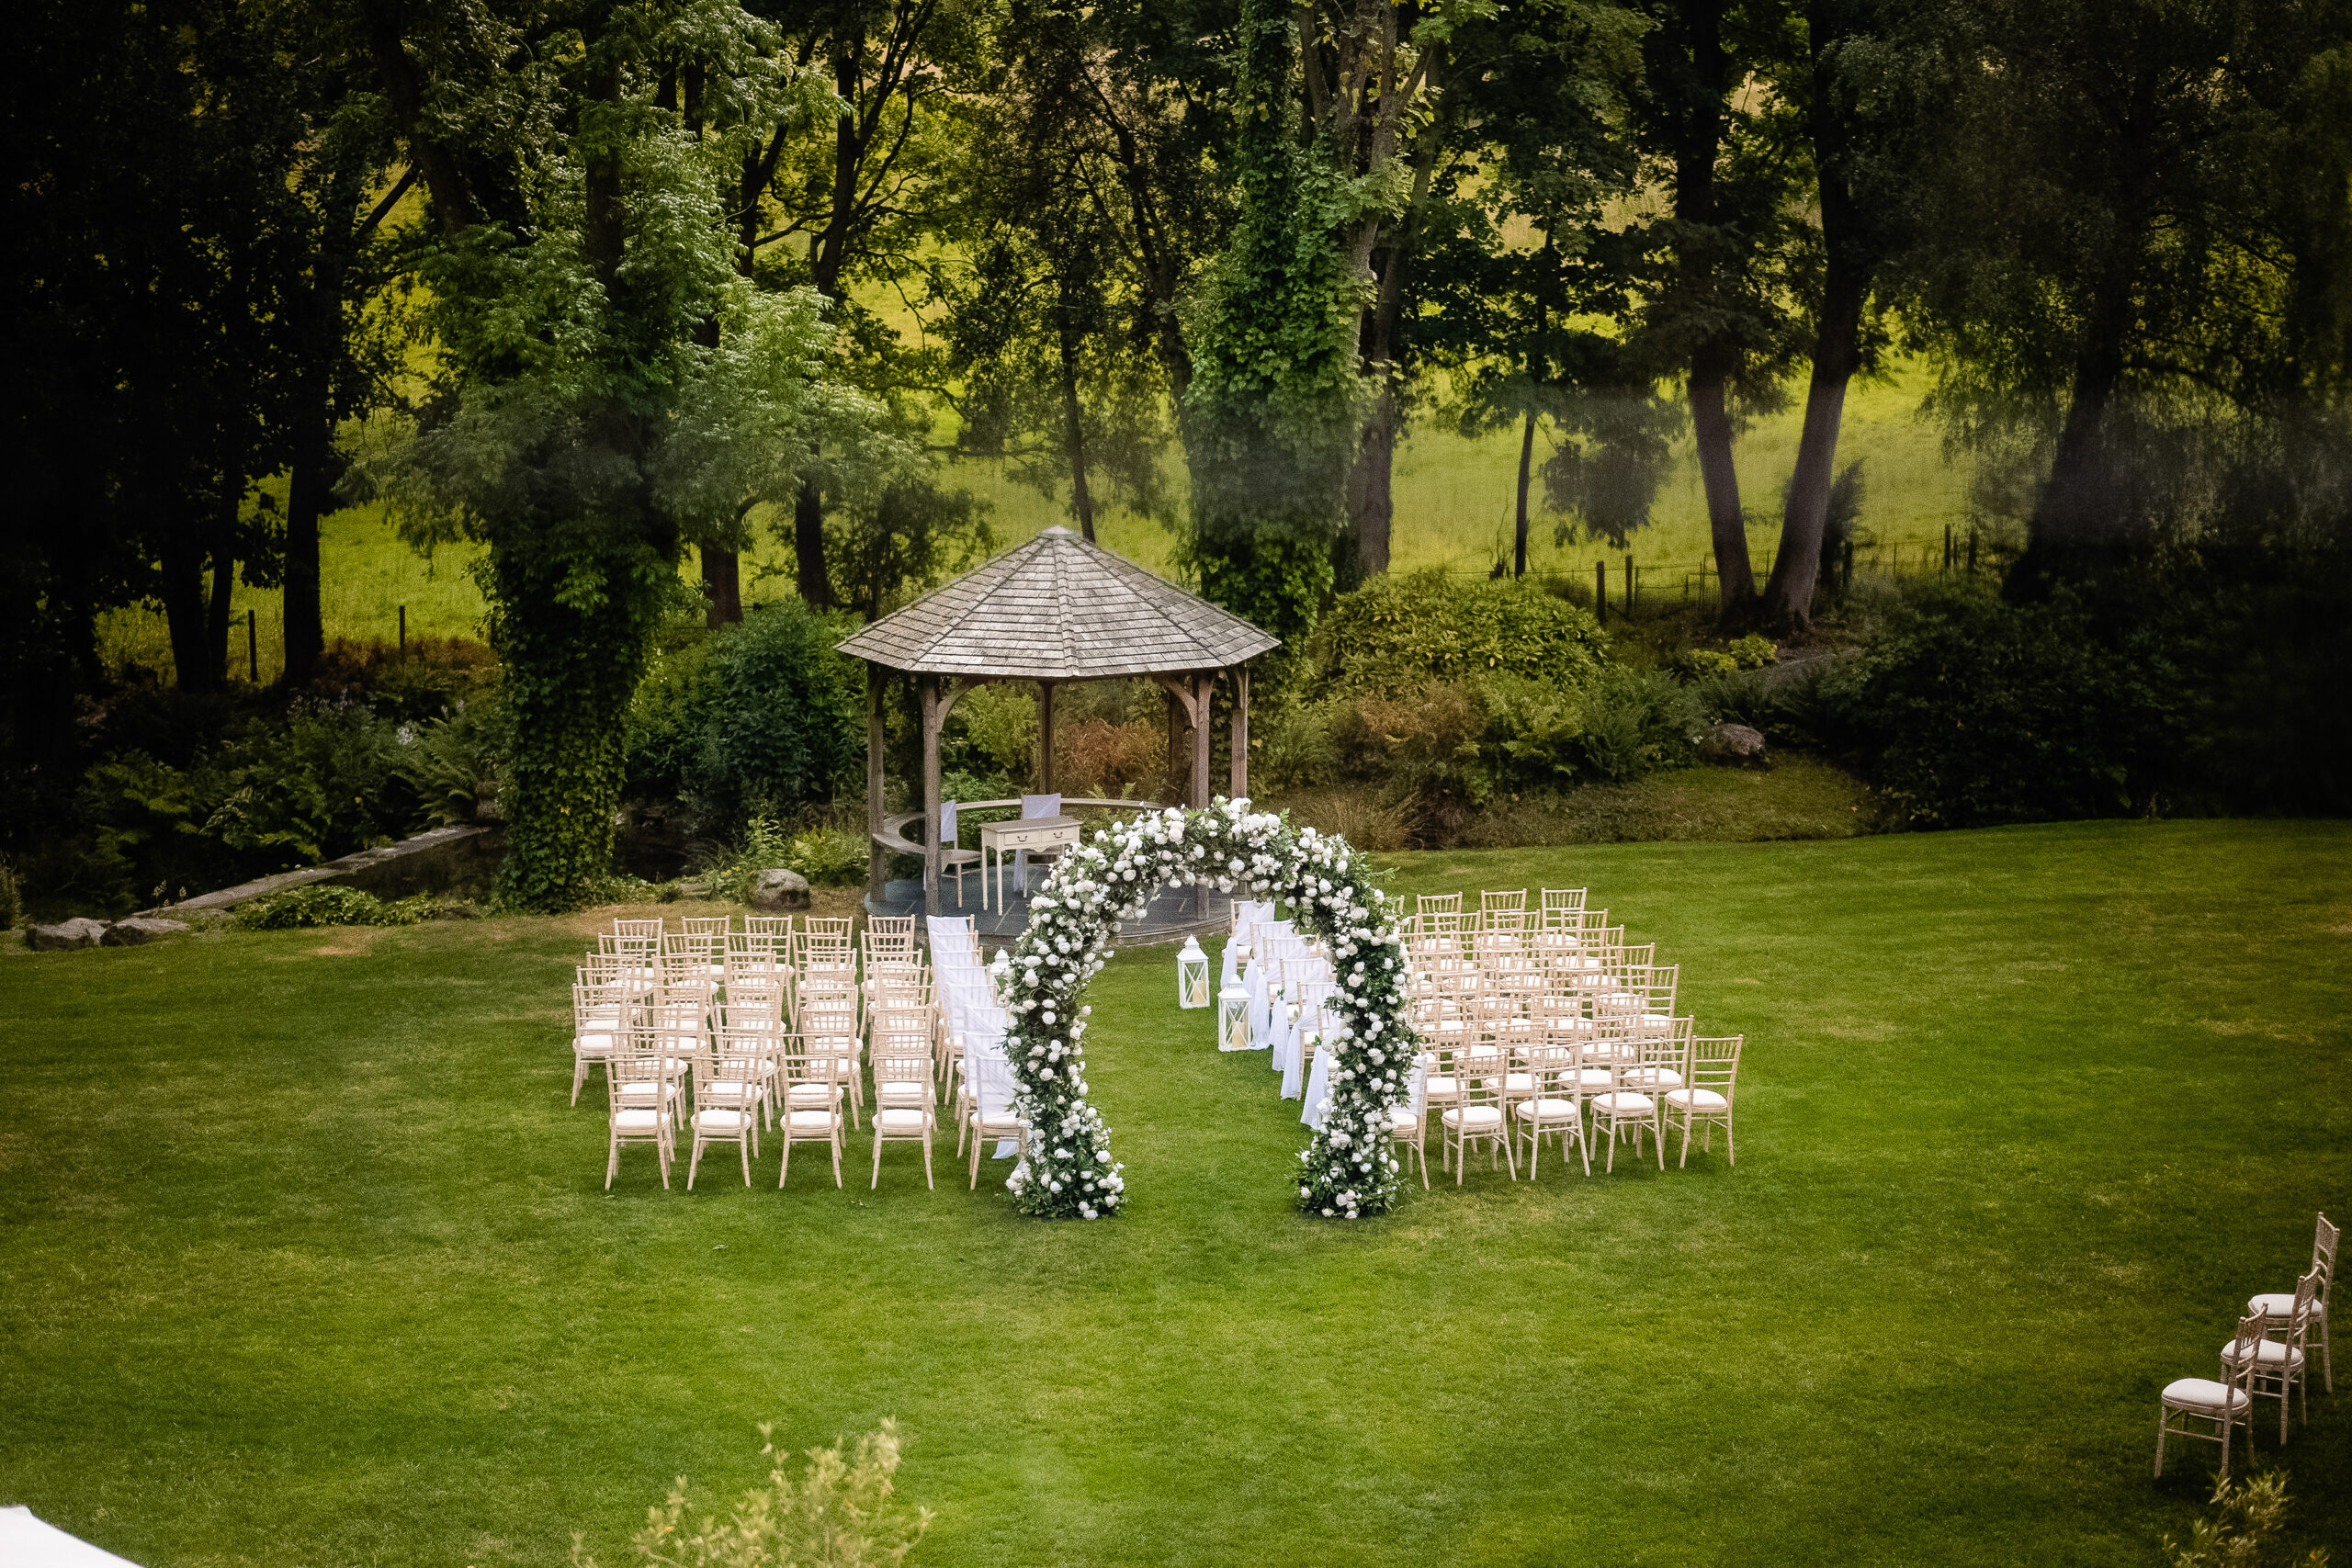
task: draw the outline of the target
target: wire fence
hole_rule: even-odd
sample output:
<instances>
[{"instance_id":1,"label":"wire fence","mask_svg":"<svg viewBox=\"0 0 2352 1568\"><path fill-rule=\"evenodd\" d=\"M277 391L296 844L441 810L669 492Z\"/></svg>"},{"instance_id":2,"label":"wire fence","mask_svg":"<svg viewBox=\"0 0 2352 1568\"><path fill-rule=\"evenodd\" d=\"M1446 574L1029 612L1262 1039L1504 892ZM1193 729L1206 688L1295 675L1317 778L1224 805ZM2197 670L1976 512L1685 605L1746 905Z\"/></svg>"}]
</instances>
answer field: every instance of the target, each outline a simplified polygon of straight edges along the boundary
<instances>
[{"instance_id":1,"label":"wire fence","mask_svg":"<svg viewBox=\"0 0 2352 1568\"><path fill-rule=\"evenodd\" d=\"M1712 602L1719 592L1720 579L1714 561L1644 561L1634 552L1597 557L1591 571L1530 570L1526 577L1568 597L1593 604L1605 621L1610 614L1628 615L1677 604ZM1836 591L1849 587L1857 575L1917 577L1992 570L1996 564L1992 547L1973 530L1946 526L1941 540L1856 544L1849 541L1825 560L1821 585ZM1759 582L1772 572L1778 549L1770 547L1750 560ZM1449 569L1448 577L1478 579L1510 575L1507 562L1487 570Z\"/></svg>"}]
</instances>

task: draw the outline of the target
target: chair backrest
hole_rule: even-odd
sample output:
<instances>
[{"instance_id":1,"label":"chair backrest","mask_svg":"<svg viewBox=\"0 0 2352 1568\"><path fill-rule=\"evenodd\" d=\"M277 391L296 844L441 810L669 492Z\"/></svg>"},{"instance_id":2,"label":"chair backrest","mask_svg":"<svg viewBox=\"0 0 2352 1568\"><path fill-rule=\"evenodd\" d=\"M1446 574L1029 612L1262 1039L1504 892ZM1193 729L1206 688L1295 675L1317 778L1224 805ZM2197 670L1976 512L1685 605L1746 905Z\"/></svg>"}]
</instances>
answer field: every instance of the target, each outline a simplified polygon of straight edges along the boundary
<instances>
[{"instance_id":1,"label":"chair backrest","mask_svg":"<svg viewBox=\"0 0 2352 1568\"><path fill-rule=\"evenodd\" d=\"M684 935L709 942L723 938L729 929L730 917L722 916L703 918L682 918L681 925Z\"/></svg>"},{"instance_id":2,"label":"chair backrest","mask_svg":"<svg viewBox=\"0 0 2352 1568\"><path fill-rule=\"evenodd\" d=\"M2253 1382L2259 1365L2259 1346L2264 1337L2267 1321L2267 1314L2257 1312L2240 1320L2230 1348L2223 1355L2222 1368L2225 1383L2251 1395Z\"/></svg>"},{"instance_id":3,"label":"chair backrest","mask_svg":"<svg viewBox=\"0 0 2352 1568\"><path fill-rule=\"evenodd\" d=\"M1587 888L1542 888L1540 892L1540 908L1544 917L1544 924L1548 930L1554 923L1553 916L1583 911L1587 899Z\"/></svg>"},{"instance_id":4,"label":"chair backrest","mask_svg":"<svg viewBox=\"0 0 2352 1568\"><path fill-rule=\"evenodd\" d=\"M897 1032L876 1037L871 1051L876 1082L931 1082L935 1064L929 1034Z\"/></svg>"},{"instance_id":5,"label":"chair backrest","mask_svg":"<svg viewBox=\"0 0 2352 1568\"><path fill-rule=\"evenodd\" d=\"M591 982L574 984L573 990L576 1033L616 1034L626 1026L631 1012L629 989L616 982Z\"/></svg>"},{"instance_id":6,"label":"chair backrest","mask_svg":"<svg viewBox=\"0 0 2352 1568\"><path fill-rule=\"evenodd\" d=\"M726 987L724 1010L729 1029L757 1030L772 1034L783 1032L785 1021L784 988L780 979L751 973L731 976Z\"/></svg>"},{"instance_id":7,"label":"chair backrest","mask_svg":"<svg viewBox=\"0 0 2352 1568\"><path fill-rule=\"evenodd\" d=\"M1722 1096L1728 1105L1735 1093L1738 1065L1745 1035L1725 1037L1692 1037L1690 1043L1690 1059L1685 1077L1691 1088L1708 1089Z\"/></svg>"},{"instance_id":8,"label":"chair backrest","mask_svg":"<svg viewBox=\"0 0 2352 1568\"><path fill-rule=\"evenodd\" d=\"M1483 915L1500 911L1516 911L1523 913L1526 908L1527 889L1522 888L1514 890L1482 890L1480 910Z\"/></svg>"},{"instance_id":9,"label":"chair backrest","mask_svg":"<svg viewBox=\"0 0 2352 1568\"><path fill-rule=\"evenodd\" d=\"M776 1035L729 1029L713 1032L696 1064L698 1081L695 1087L698 1104L707 1109L714 1105L748 1107L755 1098L758 1084L766 1077L768 1063L776 1051ZM716 1086L723 1084L730 1087L722 1090Z\"/></svg>"},{"instance_id":10,"label":"chair backrest","mask_svg":"<svg viewBox=\"0 0 2352 1568\"><path fill-rule=\"evenodd\" d=\"M1024 819L1061 816L1063 795L1057 793L1051 794L1025 795L1022 796L1021 817Z\"/></svg>"},{"instance_id":11,"label":"chair backrest","mask_svg":"<svg viewBox=\"0 0 2352 1568\"><path fill-rule=\"evenodd\" d=\"M2326 1286L2331 1282L2336 1258L2340 1231L2322 1211L2317 1216L2313 1252L2313 1264L2323 1271L2322 1301L2325 1301Z\"/></svg>"},{"instance_id":12,"label":"chair backrest","mask_svg":"<svg viewBox=\"0 0 2352 1568\"><path fill-rule=\"evenodd\" d=\"M1001 1051L973 1047L967 1044L966 1069L981 1117L998 1121L1012 1114L1016 1088L1009 1063Z\"/></svg>"},{"instance_id":13,"label":"chair backrest","mask_svg":"<svg viewBox=\"0 0 2352 1568\"><path fill-rule=\"evenodd\" d=\"M656 992L649 1012L649 1022L662 1050L672 1055L690 1055L698 1050L708 1034L709 992L705 987L687 985L664 985Z\"/></svg>"},{"instance_id":14,"label":"chair backrest","mask_svg":"<svg viewBox=\"0 0 2352 1568\"><path fill-rule=\"evenodd\" d=\"M849 1069L843 1058L825 1042L813 1042L802 1036L789 1035L782 1037L775 1061L787 1084L801 1085L813 1083L831 1086L837 1090ZM795 1111L818 1108L796 1103ZM837 1091L833 1098L834 1108L838 1111L839 1096Z\"/></svg>"},{"instance_id":15,"label":"chair backrest","mask_svg":"<svg viewBox=\"0 0 2352 1568\"><path fill-rule=\"evenodd\" d=\"M970 916L951 917L942 916L928 916L925 921L930 940L935 953L944 946L977 953L978 949L975 918Z\"/></svg>"},{"instance_id":16,"label":"chair backrest","mask_svg":"<svg viewBox=\"0 0 2352 1568\"><path fill-rule=\"evenodd\" d=\"M1445 895L1416 894L1415 913L1426 916L1433 914L1460 915L1463 909L1464 895L1458 892Z\"/></svg>"},{"instance_id":17,"label":"chair backrest","mask_svg":"<svg viewBox=\"0 0 2352 1568\"><path fill-rule=\"evenodd\" d=\"M616 1048L607 1061L610 1107L616 1111L621 1111L630 1098L627 1086L636 1085L642 1090L652 1090L638 1097L640 1105L654 1102L652 1087L663 1079L663 1065L661 1055L645 1048L650 1038L640 1032L631 1032L624 1036Z\"/></svg>"},{"instance_id":18,"label":"chair backrest","mask_svg":"<svg viewBox=\"0 0 2352 1568\"><path fill-rule=\"evenodd\" d=\"M616 919L612 923L612 935L622 940L642 941L648 939L657 940L663 934L664 923L662 919Z\"/></svg>"}]
</instances>

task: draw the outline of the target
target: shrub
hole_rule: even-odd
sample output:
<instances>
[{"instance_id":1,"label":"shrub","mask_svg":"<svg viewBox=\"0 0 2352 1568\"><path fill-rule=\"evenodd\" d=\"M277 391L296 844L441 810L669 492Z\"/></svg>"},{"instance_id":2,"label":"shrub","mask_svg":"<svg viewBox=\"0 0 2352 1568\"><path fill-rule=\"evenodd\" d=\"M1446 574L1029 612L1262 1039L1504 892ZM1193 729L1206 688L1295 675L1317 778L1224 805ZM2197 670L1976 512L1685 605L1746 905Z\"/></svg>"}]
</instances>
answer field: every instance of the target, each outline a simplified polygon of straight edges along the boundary
<instances>
[{"instance_id":1,"label":"shrub","mask_svg":"<svg viewBox=\"0 0 2352 1568\"><path fill-rule=\"evenodd\" d=\"M648 1509L646 1527L634 1538L633 1550L641 1562L675 1568L856 1568L902 1562L926 1531L933 1516L896 1499L894 1480L901 1451L895 1424L885 1419L877 1431L861 1438L848 1454L843 1443L808 1451L806 1472L797 1479L786 1471L787 1458L774 1448L772 1425L763 1424L761 1455L770 1467L766 1483L747 1489L722 1517L706 1513L697 1526L689 1518L685 1480L673 1483L663 1504ZM577 1534L571 1549L572 1568L596 1568Z\"/></svg>"},{"instance_id":2,"label":"shrub","mask_svg":"<svg viewBox=\"0 0 2352 1568\"><path fill-rule=\"evenodd\" d=\"M814 886L849 886L864 880L868 865L866 840L862 833L821 826L794 833L766 815L756 815L749 822L741 846L708 871L689 881L708 897L745 903L759 874L776 868L798 872Z\"/></svg>"},{"instance_id":3,"label":"shrub","mask_svg":"<svg viewBox=\"0 0 2352 1568\"><path fill-rule=\"evenodd\" d=\"M494 812L504 743L503 707L492 698L478 698L469 705L461 698L448 716L397 727L393 738L401 750L392 758L392 767L414 795L422 819L443 826L470 823Z\"/></svg>"},{"instance_id":4,"label":"shrub","mask_svg":"<svg viewBox=\"0 0 2352 1568\"><path fill-rule=\"evenodd\" d=\"M1340 773L1340 753L1333 731L1333 706L1293 700L1252 715L1250 748L1252 789L1259 792L1278 792L1321 785L1329 782Z\"/></svg>"},{"instance_id":5,"label":"shrub","mask_svg":"<svg viewBox=\"0 0 2352 1568\"><path fill-rule=\"evenodd\" d=\"M1057 737L1057 778L1067 792L1111 798L1137 797L1156 785L1166 772L1166 737L1152 725L1142 723L1114 723L1103 718L1089 718Z\"/></svg>"},{"instance_id":6,"label":"shrub","mask_svg":"<svg viewBox=\"0 0 2352 1568\"><path fill-rule=\"evenodd\" d=\"M2167 1535L2164 1543L2168 1561L2177 1568L2324 1568L2329 1559L2325 1550L2315 1548L2297 1557L2282 1539L2288 1498L2284 1473L2267 1470L2240 1482L2224 1475L2217 1481L2208 1515L2197 1521L2188 1542L2177 1542Z\"/></svg>"},{"instance_id":7,"label":"shrub","mask_svg":"<svg viewBox=\"0 0 2352 1568\"><path fill-rule=\"evenodd\" d=\"M320 883L243 904L233 912L230 923L238 930L257 931L335 926L388 926L417 923L432 914L433 899L422 895L388 903L359 888Z\"/></svg>"},{"instance_id":8,"label":"shrub","mask_svg":"<svg viewBox=\"0 0 2352 1568\"><path fill-rule=\"evenodd\" d=\"M13 930L21 922L24 913L18 880L12 867L5 861L0 861L0 931Z\"/></svg>"},{"instance_id":9,"label":"shrub","mask_svg":"<svg viewBox=\"0 0 2352 1568\"><path fill-rule=\"evenodd\" d=\"M1469 582L1428 571L1408 576L1382 576L1338 600L1312 637L1309 654L1323 688L1396 698L1437 682L1460 682L1498 673L1576 687L1592 678L1607 657L1609 639L1589 613L1531 582L1505 579Z\"/></svg>"},{"instance_id":10,"label":"shrub","mask_svg":"<svg viewBox=\"0 0 2352 1568\"><path fill-rule=\"evenodd\" d=\"M1918 826L1956 827L2125 814L2145 807L2167 758L2180 751L2188 729L2178 678L2165 649L2150 637L2107 637L2069 594L2019 607L1965 586L1925 589L1907 602L1890 636L1868 657L1854 714L1872 756L1874 777L1901 818Z\"/></svg>"},{"instance_id":11,"label":"shrub","mask_svg":"<svg viewBox=\"0 0 2352 1568\"><path fill-rule=\"evenodd\" d=\"M692 795L708 821L729 830L758 812L783 813L798 807L825 803L858 784L864 769L864 666L833 648L854 626L789 600L754 611L744 620L660 659L632 704L627 759L629 792L639 796Z\"/></svg>"},{"instance_id":12,"label":"shrub","mask_svg":"<svg viewBox=\"0 0 2352 1568\"><path fill-rule=\"evenodd\" d=\"M1508 677L1487 683L1487 736L1498 781L1512 787L1537 789L1563 787L1571 783L1589 761L1586 705L1580 696L1546 682Z\"/></svg>"},{"instance_id":13,"label":"shrub","mask_svg":"<svg viewBox=\"0 0 2352 1568\"><path fill-rule=\"evenodd\" d=\"M956 703L942 738L942 768L967 772L979 777L1013 785L969 798L999 798L1022 792L1015 782L1034 776L1041 723L1035 694L1023 685L996 682L969 692Z\"/></svg>"},{"instance_id":14,"label":"shrub","mask_svg":"<svg viewBox=\"0 0 2352 1568\"><path fill-rule=\"evenodd\" d=\"M1334 737L1339 748L1353 760L1355 771L1375 773L1386 780L1392 797L1418 795L1483 799L1488 790L1478 743L1485 727L1485 707L1472 687L1441 682L1397 695L1365 694L1339 707Z\"/></svg>"},{"instance_id":15,"label":"shrub","mask_svg":"<svg viewBox=\"0 0 2352 1568\"><path fill-rule=\"evenodd\" d=\"M1666 672L1613 666L1602 671L1585 692L1580 749L1584 764L1595 776L1611 783L1624 783L1658 769L1690 765L1708 718L1702 698Z\"/></svg>"}]
</instances>

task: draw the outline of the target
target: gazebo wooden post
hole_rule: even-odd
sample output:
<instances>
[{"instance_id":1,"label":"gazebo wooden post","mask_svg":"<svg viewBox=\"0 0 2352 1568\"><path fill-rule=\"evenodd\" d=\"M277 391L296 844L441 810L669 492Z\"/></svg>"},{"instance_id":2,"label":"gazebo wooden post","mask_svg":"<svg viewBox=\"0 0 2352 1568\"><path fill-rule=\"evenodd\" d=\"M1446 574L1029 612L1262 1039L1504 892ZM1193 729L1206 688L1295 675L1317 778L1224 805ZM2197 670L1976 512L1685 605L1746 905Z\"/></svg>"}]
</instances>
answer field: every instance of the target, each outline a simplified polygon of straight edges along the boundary
<instances>
[{"instance_id":1,"label":"gazebo wooden post","mask_svg":"<svg viewBox=\"0 0 2352 1568\"><path fill-rule=\"evenodd\" d=\"M1230 672L1234 682L1235 703L1230 724L1230 797L1237 799L1248 796L1248 768L1250 677L1247 668L1236 666Z\"/></svg>"},{"instance_id":2,"label":"gazebo wooden post","mask_svg":"<svg viewBox=\"0 0 2352 1568\"><path fill-rule=\"evenodd\" d=\"M1190 803L1195 808L1205 807L1210 802L1211 748L1212 735L1210 724L1214 673L1204 671L1191 677L1193 694L1193 762L1191 778Z\"/></svg>"},{"instance_id":3,"label":"gazebo wooden post","mask_svg":"<svg viewBox=\"0 0 2352 1568\"><path fill-rule=\"evenodd\" d=\"M879 841L884 827L885 779L884 702L888 674L881 665L867 663L867 719L866 795L869 844L869 901L878 903L886 894L888 852Z\"/></svg>"},{"instance_id":4,"label":"gazebo wooden post","mask_svg":"<svg viewBox=\"0 0 2352 1568\"><path fill-rule=\"evenodd\" d=\"M941 779L940 732L944 717L941 701L941 681L937 675L922 674L919 681L922 734L922 797L924 802L923 909L926 916L938 914L941 863L939 832L942 784Z\"/></svg>"},{"instance_id":5,"label":"gazebo wooden post","mask_svg":"<svg viewBox=\"0 0 2352 1568\"><path fill-rule=\"evenodd\" d=\"M1055 704L1057 682L1042 680L1039 683L1040 736L1036 789L1039 794L1051 794L1055 786Z\"/></svg>"}]
</instances>

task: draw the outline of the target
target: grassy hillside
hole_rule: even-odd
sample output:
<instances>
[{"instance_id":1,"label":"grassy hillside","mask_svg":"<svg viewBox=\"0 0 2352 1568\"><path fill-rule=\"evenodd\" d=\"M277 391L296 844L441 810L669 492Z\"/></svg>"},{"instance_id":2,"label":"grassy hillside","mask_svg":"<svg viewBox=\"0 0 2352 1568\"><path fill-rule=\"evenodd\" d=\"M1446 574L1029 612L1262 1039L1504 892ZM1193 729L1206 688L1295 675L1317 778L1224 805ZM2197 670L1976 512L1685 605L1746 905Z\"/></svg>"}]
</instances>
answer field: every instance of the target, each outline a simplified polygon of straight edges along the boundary
<instances>
[{"instance_id":1,"label":"grassy hillside","mask_svg":"<svg viewBox=\"0 0 2352 1568\"><path fill-rule=\"evenodd\" d=\"M2094 825L1770 845L1660 844L1386 856L1398 891L1581 885L1683 970L1682 998L1705 1031L1746 1033L1738 1157L1518 1181L1480 1170L1355 1229L1300 1219L1283 1172L1305 1134L1261 1056L1216 1054L1204 1014L1176 1012L1167 950L1122 953L1096 984L1091 1075L1131 1175L1132 1210L1095 1227L1023 1221L994 1184L925 1191L911 1150L891 1151L880 1191L836 1190L803 1155L780 1194L773 1145L749 1191L721 1158L694 1193L662 1190L641 1149L608 1194L597 1096L569 1107L567 983L590 919L232 936L0 961L0 1502L17 1502L152 1568L560 1562L576 1529L608 1565L673 1475L731 1490L754 1477L757 1421L795 1450L896 1416L908 1437L902 1494L939 1512L917 1564L2147 1564L2204 1503L2211 1449L2149 1480L2155 1391L2212 1359L2248 1292L2287 1286L2309 1253L2312 1210L2352 1208L2352 987L2342 824ZM2288 1450L2301 1543L2352 1551L2352 1400L2318 1394Z\"/></svg>"}]
</instances>

